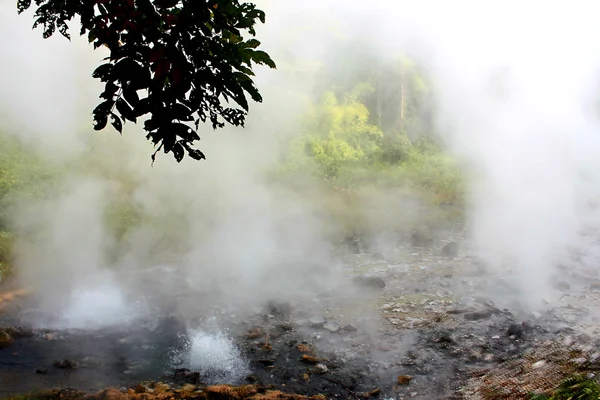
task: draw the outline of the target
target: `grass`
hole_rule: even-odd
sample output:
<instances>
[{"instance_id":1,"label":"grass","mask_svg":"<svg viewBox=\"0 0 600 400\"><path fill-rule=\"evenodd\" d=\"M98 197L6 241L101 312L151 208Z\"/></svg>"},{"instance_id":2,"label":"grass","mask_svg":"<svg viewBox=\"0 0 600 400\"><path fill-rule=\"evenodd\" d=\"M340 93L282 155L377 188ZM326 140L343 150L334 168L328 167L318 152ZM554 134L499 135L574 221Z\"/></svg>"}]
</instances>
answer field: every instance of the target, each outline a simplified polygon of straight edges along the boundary
<instances>
[{"instance_id":1,"label":"grass","mask_svg":"<svg viewBox=\"0 0 600 400\"><path fill-rule=\"evenodd\" d=\"M600 399L600 386L596 380L582 375L573 375L563 381L553 394L549 395L531 393L528 400L596 400Z\"/></svg>"}]
</instances>

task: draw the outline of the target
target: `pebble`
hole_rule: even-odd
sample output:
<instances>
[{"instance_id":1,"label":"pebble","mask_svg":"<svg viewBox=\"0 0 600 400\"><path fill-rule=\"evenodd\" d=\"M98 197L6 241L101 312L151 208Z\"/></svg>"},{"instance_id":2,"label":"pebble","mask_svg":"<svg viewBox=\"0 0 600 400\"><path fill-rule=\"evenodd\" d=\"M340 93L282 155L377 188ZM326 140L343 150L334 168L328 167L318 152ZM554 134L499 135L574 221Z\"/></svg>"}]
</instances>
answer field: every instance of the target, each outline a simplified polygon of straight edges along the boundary
<instances>
[{"instance_id":1,"label":"pebble","mask_svg":"<svg viewBox=\"0 0 600 400\"><path fill-rule=\"evenodd\" d=\"M326 365L319 363L320 364L316 364L314 369L315 369L316 372L320 374L324 374L328 372L329 371Z\"/></svg>"}]
</instances>

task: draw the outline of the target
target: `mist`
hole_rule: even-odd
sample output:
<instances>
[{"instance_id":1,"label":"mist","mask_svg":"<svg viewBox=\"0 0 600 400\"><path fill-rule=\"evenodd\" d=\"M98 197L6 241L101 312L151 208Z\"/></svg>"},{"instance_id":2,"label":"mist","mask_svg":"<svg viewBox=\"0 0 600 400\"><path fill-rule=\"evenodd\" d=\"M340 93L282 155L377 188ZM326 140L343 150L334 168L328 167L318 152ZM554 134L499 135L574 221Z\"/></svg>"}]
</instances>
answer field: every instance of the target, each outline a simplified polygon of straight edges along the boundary
<instances>
[{"instance_id":1,"label":"mist","mask_svg":"<svg viewBox=\"0 0 600 400\"><path fill-rule=\"evenodd\" d=\"M266 101L252 105L246 128L216 131L202 125L200 146L208 158L203 162L184 160L180 165L162 153L151 166L152 147L145 139L141 127L127 124L121 137L110 129L99 133L91 130L91 113L101 87L90 76L102 56L80 38L42 40L40 31L31 31L31 14L17 16L13 4L1 4L0 30L4 51L0 102L2 110L0 127L65 171L51 198L20 203L14 208L13 223L22 237L16 261L22 283L34 287L39 307L56 312L61 325L80 328L114 324L116 314L128 321L142 300L190 311L224 300L240 314L275 298L298 302L311 301L313 293L342 290L345 281L326 234L343 228L322 217L321 197L302 196L268 179L265 172L281 158L281 140L295 137L317 81L315 73L339 40L368 42L383 56L405 52L427 71L435 89L435 132L443 138L447 151L459 161L467 181L467 234L489 269L500 271L509 263L515 280L521 285L523 307L533 307L552 296L550 279L571 248L582 245L581 229L598 222L598 213L589 205L596 201L600 168L597 97L600 50L594 19L599 7L592 0L566 5L537 2L394 2L320 1L287 2L258 1L267 14L267 24L258 28L259 40L279 65L278 71L259 70L257 83ZM119 241L107 225L106 214L125 197L144 218ZM409 200L381 198L388 205L384 219L391 220L415 212ZM159 283L140 282L127 272L156 268ZM198 295L194 304L178 303L178 294L192 292Z\"/></svg>"}]
</instances>

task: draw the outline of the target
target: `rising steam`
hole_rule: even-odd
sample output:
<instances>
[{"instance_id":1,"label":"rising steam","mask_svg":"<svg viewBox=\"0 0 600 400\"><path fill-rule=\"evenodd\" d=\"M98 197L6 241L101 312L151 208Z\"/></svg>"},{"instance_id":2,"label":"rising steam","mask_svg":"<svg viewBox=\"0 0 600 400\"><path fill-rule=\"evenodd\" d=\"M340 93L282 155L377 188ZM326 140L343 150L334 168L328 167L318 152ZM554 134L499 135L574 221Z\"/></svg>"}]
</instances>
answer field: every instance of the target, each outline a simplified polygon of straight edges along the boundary
<instances>
[{"instance_id":1,"label":"rising steam","mask_svg":"<svg viewBox=\"0 0 600 400\"><path fill-rule=\"evenodd\" d=\"M247 129L216 132L204 126L200 133L208 161L175 163L168 157L159 157L153 168L149 165L151 149L139 127L128 125L122 138L109 130L93 134L89 128L99 86L88 77L101 56L77 38L72 44L58 37L44 42L39 31L30 32L30 15L17 17L13 4L1 5L0 35L3 39L3 78L0 85L3 131L16 135L64 170L64 177L49 200L20 203L15 211L15 226L34 244L20 249L18 265L25 283L36 285L42 307L67 309L64 323L79 327L90 321L86 311L94 314L93 325L112 323L114 313L129 314L134 296L151 290L125 273L147 268L157 259L184 274L184 283L174 285L163 279L159 295L172 300L178 291L193 291L251 308L277 296L293 300L309 298L308 292L334 289L340 278L325 241L326 222L318 214L318 197L310 202L269 181L263 172L278 161L281 139L296 135L295 122L302 114L312 89L312 66L327 57L335 38L369 40L382 54L405 52L425 67L435 85L437 131L445 139L449 150L461 161L469 181L469 233L490 267L501 268L508 263L523 286L524 300L531 307L548 294L546 282L569 247L577 244L581 228L598 217L589 207L596 198L600 168L597 99L600 48L595 19L599 6L590 1L565 5L536 2L477 2L325 1L259 1L268 14L268 22L258 30L265 47L280 64L280 71L260 71L258 83L266 102L252 107ZM122 202L124 195L144 217L119 245L104 220L112 205ZM111 293L94 277L112 269L120 285L109 301L97 296L98 291ZM212 338L197 334L193 354L201 356ZM292 67L303 71L299 79Z\"/></svg>"}]
</instances>

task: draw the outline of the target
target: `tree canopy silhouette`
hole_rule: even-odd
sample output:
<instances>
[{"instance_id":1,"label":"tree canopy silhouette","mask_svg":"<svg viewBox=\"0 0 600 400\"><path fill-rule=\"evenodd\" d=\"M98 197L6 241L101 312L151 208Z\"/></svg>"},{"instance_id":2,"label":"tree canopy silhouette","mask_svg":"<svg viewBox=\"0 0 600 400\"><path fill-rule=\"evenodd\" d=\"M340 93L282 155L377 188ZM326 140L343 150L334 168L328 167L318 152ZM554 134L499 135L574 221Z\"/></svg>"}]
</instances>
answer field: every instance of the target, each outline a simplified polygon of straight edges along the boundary
<instances>
[{"instance_id":1,"label":"tree canopy silhouette","mask_svg":"<svg viewBox=\"0 0 600 400\"><path fill-rule=\"evenodd\" d=\"M261 44L255 37L255 23L265 21L265 13L251 3L241 3L237 0L33 0L36 6L34 28L42 26L44 39L51 36L57 31L70 40L68 22L78 16L81 23L80 35L86 35L95 48L106 46L111 53L93 73L93 77L105 83L100 102L93 112L95 130L103 130L109 122L120 133L126 121L135 122L145 115L144 129L155 146L152 161L161 149L166 153L171 153L178 162L187 154L198 161L206 156L194 145L200 138L197 133L199 123L210 121L214 129L221 128L227 123L236 126L243 126L249 107L247 96L259 103L262 98L253 80L253 66L260 63L275 69L275 64L267 53L257 49ZM17 0L19 14L31 7L32 0Z\"/></svg>"}]
</instances>

